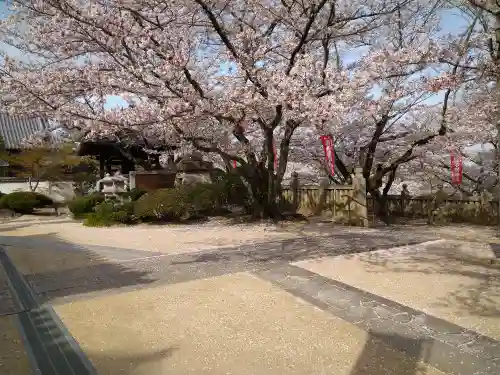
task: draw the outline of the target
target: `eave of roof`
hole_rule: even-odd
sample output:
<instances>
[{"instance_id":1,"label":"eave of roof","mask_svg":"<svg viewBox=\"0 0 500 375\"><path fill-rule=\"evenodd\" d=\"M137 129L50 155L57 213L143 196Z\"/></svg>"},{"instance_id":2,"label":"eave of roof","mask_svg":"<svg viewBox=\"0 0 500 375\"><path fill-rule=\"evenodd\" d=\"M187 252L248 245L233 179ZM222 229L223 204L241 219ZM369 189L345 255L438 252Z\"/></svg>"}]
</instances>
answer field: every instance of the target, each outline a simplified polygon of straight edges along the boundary
<instances>
[{"instance_id":1,"label":"eave of roof","mask_svg":"<svg viewBox=\"0 0 500 375\"><path fill-rule=\"evenodd\" d=\"M22 116L13 116L0 112L0 135L2 138L6 149L18 149L22 147L23 140L40 132L46 131L50 129L50 125L47 119L42 118ZM54 142L57 143L57 136L54 136Z\"/></svg>"}]
</instances>

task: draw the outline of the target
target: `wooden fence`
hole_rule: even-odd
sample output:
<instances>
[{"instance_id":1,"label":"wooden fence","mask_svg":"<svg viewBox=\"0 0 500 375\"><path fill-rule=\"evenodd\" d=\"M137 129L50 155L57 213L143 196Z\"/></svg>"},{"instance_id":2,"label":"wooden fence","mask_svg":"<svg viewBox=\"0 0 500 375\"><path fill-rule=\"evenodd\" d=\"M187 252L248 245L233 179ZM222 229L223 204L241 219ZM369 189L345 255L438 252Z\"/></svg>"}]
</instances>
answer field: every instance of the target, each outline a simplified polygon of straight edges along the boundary
<instances>
[{"instance_id":1,"label":"wooden fence","mask_svg":"<svg viewBox=\"0 0 500 375\"><path fill-rule=\"evenodd\" d=\"M297 191L298 196L297 197L298 204L297 211L310 214L321 214L324 212L331 212L334 216L337 214L342 215L350 210L349 207L352 203L353 189L352 185L330 185L323 188L313 185L300 186L300 187ZM284 202L293 202L293 190L289 187L284 187L283 189L282 198Z\"/></svg>"},{"instance_id":2,"label":"wooden fence","mask_svg":"<svg viewBox=\"0 0 500 375\"><path fill-rule=\"evenodd\" d=\"M343 185L301 185L296 181L290 186L284 187L282 193L282 204L289 207L302 214L309 216L325 216L337 222L347 222L359 225L369 225L366 223L375 219L375 213L376 201L365 193L365 188L363 184ZM485 225L496 225L500 223L500 215L498 201L488 200L483 197L475 199L444 199L438 200L434 197L404 198L395 195L386 197L386 211L391 219L397 221L403 219L425 219L430 222L437 223L465 223Z\"/></svg>"},{"instance_id":3,"label":"wooden fence","mask_svg":"<svg viewBox=\"0 0 500 375\"><path fill-rule=\"evenodd\" d=\"M476 199L448 199L438 200L434 197L403 198L400 196L388 196L386 202L386 210L389 215L394 218L426 218L430 220L441 220L445 222L449 222L466 223L488 225L497 225L500 221L498 201L494 200ZM367 206L369 215L371 216L375 213L376 202L372 197L367 197Z\"/></svg>"},{"instance_id":4,"label":"wooden fence","mask_svg":"<svg viewBox=\"0 0 500 375\"><path fill-rule=\"evenodd\" d=\"M329 185L327 182L320 185L300 185L297 174L292 176L292 181L291 185L282 189L282 205L289 206L292 210L305 215L322 216L326 216L330 218L334 221L347 222L358 225L368 226L368 217L366 201L366 187L360 169L356 173L353 177L353 183L349 185Z\"/></svg>"}]
</instances>

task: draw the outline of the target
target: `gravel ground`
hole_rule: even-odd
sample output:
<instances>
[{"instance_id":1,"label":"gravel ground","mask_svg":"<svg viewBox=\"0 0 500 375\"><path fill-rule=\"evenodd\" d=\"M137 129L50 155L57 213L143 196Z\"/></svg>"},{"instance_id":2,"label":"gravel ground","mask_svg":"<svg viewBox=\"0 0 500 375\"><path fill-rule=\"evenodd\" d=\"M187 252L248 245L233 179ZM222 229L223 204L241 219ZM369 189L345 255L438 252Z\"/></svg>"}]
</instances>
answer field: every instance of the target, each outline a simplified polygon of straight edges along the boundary
<instances>
[{"instance_id":1,"label":"gravel ground","mask_svg":"<svg viewBox=\"0 0 500 375\"><path fill-rule=\"evenodd\" d=\"M167 253L171 254L214 249L304 237L329 236L340 236L366 234L378 236L410 235L492 243L500 243L496 228L464 225L454 225L441 227L421 226L393 226L385 228L360 228L335 225L328 222L289 222L282 224L263 223L255 224L228 224L228 220L214 220L204 223L177 225L139 225L131 227L88 228L66 216L53 217L33 216L28 215L0 222L0 236L25 236L48 237L59 241L85 245L96 245Z\"/></svg>"},{"instance_id":2,"label":"gravel ground","mask_svg":"<svg viewBox=\"0 0 500 375\"><path fill-rule=\"evenodd\" d=\"M218 222L212 222L199 224L151 226L147 225L139 225L131 227L91 228L85 227L80 223L67 218L53 218L30 216L25 216L0 223L0 235L5 236L32 236L43 237L50 236L51 239L85 245L96 245L150 251L172 253L195 251L199 250L264 242L274 240L295 238L299 234L268 224L250 224L228 225Z\"/></svg>"}]
</instances>

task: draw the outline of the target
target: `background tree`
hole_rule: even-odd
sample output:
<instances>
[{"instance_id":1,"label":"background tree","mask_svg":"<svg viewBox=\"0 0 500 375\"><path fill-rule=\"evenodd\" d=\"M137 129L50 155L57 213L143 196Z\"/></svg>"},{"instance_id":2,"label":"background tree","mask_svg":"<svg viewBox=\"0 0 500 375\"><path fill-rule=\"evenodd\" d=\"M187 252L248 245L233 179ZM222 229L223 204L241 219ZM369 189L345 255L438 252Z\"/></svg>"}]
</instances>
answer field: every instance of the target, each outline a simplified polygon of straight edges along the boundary
<instances>
[{"instance_id":1,"label":"background tree","mask_svg":"<svg viewBox=\"0 0 500 375\"><path fill-rule=\"evenodd\" d=\"M16 176L26 178L31 191L36 191L41 181L48 181L56 183L62 181L74 181L77 193L81 193L86 190L87 186L95 183L97 174L97 163L90 158L85 158L74 156L74 147L71 143L58 147L42 146L27 148L16 154L12 154L4 152L0 155L0 159L8 162L11 167L16 171Z\"/></svg>"}]
</instances>

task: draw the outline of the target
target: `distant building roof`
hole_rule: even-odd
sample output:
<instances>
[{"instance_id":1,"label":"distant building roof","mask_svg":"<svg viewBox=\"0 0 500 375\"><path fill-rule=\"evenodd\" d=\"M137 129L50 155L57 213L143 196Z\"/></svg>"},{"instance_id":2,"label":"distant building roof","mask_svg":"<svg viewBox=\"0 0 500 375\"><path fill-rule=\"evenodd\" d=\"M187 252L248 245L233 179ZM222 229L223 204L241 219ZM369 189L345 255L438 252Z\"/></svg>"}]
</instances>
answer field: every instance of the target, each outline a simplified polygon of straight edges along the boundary
<instances>
[{"instance_id":1,"label":"distant building roof","mask_svg":"<svg viewBox=\"0 0 500 375\"><path fill-rule=\"evenodd\" d=\"M21 148L23 140L38 133L50 131L50 125L48 120L42 118L38 118L22 116L12 116L5 113L0 113L0 135L4 142L6 149L16 149ZM54 135L54 140L56 141L57 135Z\"/></svg>"}]
</instances>

